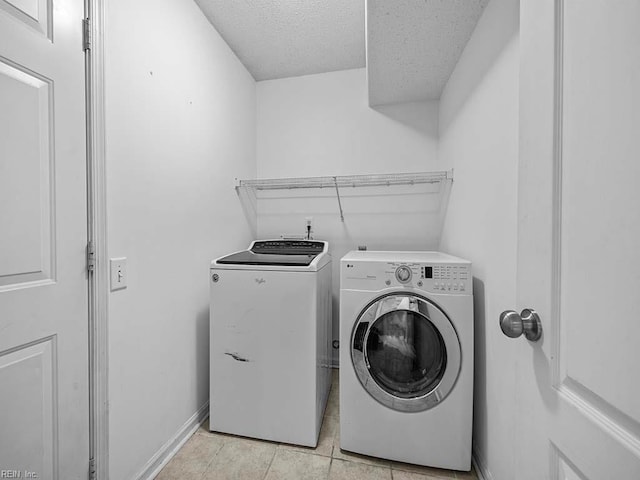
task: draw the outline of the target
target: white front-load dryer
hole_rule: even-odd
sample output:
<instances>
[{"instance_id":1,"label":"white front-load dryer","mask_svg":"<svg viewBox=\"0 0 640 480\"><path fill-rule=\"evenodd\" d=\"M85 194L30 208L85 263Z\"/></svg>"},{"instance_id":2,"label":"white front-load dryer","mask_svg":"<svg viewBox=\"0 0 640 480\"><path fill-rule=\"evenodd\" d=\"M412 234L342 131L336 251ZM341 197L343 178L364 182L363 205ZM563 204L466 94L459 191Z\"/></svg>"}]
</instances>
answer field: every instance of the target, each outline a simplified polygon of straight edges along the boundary
<instances>
[{"instance_id":1,"label":"white front-load dryer","mask_svg":"<svg viewBox=\"0 0 640 480\"><path fill-rule=\"evenodd\" d=\"M405 252L353 251L341 258L340 276L340 449L397 461L448 469L467 471L471 469L471 446L473 390L473 307L471 262L438 252Z\"/></svg>"}]
</instances>

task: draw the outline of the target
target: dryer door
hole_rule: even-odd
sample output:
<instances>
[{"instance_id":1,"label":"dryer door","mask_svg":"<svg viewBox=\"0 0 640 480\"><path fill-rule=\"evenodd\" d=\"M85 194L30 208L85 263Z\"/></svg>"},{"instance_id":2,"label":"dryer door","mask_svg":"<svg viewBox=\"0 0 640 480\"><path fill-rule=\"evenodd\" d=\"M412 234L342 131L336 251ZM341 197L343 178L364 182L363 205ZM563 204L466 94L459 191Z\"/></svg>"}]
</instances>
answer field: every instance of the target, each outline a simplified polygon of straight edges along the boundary
<instances>
[{"instance_id":1,"label":"dryer door","mask_svg":"<svg viewBox=\"0 0 640 480\"><path fill-rule=\"evenodd\" d=\"M414 412L426 410L435 406L445 398L453 388L460 370L461 358L460 344L456 331L445 313L433 303L425 298L406 292L399 292L379 297L366 307L356 321L351 340L351 357L357 375L361 384L374 399L392 409L405 412Z\"/></svg>"}]
</instances>

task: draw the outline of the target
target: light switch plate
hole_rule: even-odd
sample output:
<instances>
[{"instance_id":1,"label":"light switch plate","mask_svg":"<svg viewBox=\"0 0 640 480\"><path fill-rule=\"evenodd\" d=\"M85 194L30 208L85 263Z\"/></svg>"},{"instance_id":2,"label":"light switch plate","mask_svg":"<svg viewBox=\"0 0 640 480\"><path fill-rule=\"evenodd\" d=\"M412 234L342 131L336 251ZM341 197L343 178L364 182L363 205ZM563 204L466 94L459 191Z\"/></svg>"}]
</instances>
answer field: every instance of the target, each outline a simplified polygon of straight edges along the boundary
<instances>
[{"instance_id":1,"label":"light switch plate","mask_svg":"<svg viewBox=\"0 0 640 480\"><path fill-rule=\"evenodd\" d=\"M126 257L122 257L118 258L114 258L110 259L110 279L111 291L114 291L126 288L127 286L127 261Z\"/></svg>"}]
</instances>

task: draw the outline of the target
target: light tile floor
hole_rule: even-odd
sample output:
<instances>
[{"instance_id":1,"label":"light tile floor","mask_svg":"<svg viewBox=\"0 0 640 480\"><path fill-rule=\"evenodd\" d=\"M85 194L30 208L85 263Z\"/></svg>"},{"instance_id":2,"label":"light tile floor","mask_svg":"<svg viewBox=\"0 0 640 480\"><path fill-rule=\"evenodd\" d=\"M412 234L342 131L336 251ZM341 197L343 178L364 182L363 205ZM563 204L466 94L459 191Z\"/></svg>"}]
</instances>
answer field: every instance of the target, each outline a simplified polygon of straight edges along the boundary
<instances>
[{"instance_id":1,"label":"light tile floor","mask_svg":"<svg viewBox=\"0 0 640 480\"><path fill-rule=\"evenodd\" d=\"M395 462L341 451L339 447L339 393L338 370L334 369L333 382L318 445L315 449L209 432L208 421L203 424L159 474L156 480L334 480L473 480L477 479L475 472L455 472Z\"/></svg>"}]
</instances>

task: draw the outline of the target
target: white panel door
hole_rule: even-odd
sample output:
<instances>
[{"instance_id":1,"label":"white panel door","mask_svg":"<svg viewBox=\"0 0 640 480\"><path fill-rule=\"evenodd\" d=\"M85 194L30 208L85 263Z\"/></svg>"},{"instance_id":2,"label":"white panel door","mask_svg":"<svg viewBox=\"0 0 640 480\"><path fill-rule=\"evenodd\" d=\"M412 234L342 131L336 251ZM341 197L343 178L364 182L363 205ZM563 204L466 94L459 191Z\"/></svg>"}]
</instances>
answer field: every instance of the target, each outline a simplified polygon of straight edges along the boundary
<instances>
[{"instance_id":1,"label":"white panel door","mask_svg":"<svg viewBox=\"0 0 640 480\"><path fill-rule=\"evenodd\" d=\"M0 0L0 476L8 478L85 479L88 474L88 310L85 250L87 240L84 57L81 38L84 6L81 0Z\"/></svg>"},{"instance_id":2,"label":"white panel door","mask_svg":"<svg viewBox=\"0 0 640 480\"><path fill-rule=\"evenodd\" d=\"M519 198L518 307L538 310L544 331L541 341L505 340L519 342L517 402L521 424L517 426L519 443L514 446L519 480L562 479L602 480L640 478L640 327L637 303L640 281L640 0L539 0L521 2L521 72Z\"/></svg>"}]
</instances>

